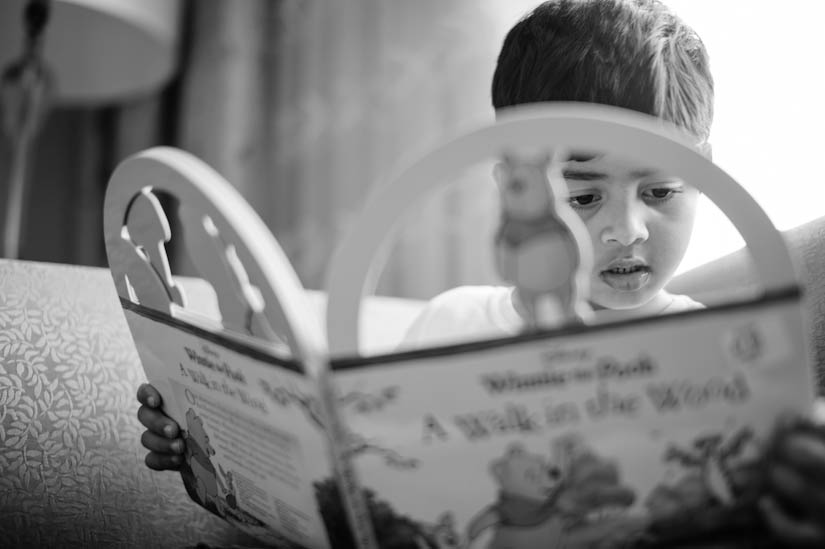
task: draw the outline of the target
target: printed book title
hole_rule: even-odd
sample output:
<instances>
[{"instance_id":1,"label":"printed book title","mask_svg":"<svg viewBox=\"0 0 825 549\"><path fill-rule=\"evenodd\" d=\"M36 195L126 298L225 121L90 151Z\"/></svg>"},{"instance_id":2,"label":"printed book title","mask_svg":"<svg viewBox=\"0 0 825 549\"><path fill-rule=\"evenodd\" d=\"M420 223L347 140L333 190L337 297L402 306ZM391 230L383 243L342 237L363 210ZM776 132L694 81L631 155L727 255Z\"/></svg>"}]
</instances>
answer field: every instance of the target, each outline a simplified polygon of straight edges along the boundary
<instances>
[{"instance_id":1,"label":"printed book title","mask_svg":"<svg viewBox=\"0 0 825 549\"><path fill-rule=\"evenodd\" d=\"M483 440L498 435L540 433L547 429L555 429L577 424L583 421L599 422L612 418L634 419L647 410L659 415L680 413L716 405L738 406L748 401L752 393L745 375L736 372L725 375L716 375L700 381L685 379L658 380L659 369L653 358L643 355L626 363L612 358L603 358L590 365L547 369L527 373L513 371L479 376L479 383L491 397L511 397L502 406L469 413L458 414L448 418L440 418L433 414L426 415L423 420L423 439L427 442L449 439L452 433L459 433L471 441ZM554 393L583 395L579 385L592 386L593 391L583 398L543 398L540 406L528 406L517 397L550 390Z\"/></svg>"},{"instance_id":2,"label":"printed book title","mask_svg":"<svg viewBox=\"0 0 825 549\"><path fill-rule=\"evenodd\" d=\"M183 347L188 360L188 364L179 363L179 372L182 377L188 379L197 386L208 390L226 395L249 407L264 412L268 411L265 403L248 392L245 388L247 381L243 373L238 369L232 367L220 357L219 353L204 344L199 351L188 347Z\"/></svg>"}]
</instances>

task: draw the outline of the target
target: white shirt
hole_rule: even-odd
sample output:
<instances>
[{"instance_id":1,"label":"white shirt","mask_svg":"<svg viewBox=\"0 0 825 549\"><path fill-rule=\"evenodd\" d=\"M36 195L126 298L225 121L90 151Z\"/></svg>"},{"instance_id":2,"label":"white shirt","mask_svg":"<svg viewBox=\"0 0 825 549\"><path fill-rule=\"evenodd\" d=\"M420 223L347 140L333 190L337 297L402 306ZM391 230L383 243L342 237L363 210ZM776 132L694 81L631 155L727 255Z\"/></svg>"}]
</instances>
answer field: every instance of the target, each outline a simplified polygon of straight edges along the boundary
<instances>
[{"instance_id":1,"label":"white shirt","mask_svg":"<svg viewBox=\"0 0 825 549\"><path fill-rule=\"evenodd\" d=\"M515 335L524 327L524 321L515 308L512 299L513 288L498 286L461 286L447 291L433 298L422 311L410 327L402 343L400 348L412 348ZM684 295L667 294L671 299L669 305L658 314L667 314L694 309L705 308L702 304ZM598 311L596 317L598 322Z\"/></svg>"}]
</instances>

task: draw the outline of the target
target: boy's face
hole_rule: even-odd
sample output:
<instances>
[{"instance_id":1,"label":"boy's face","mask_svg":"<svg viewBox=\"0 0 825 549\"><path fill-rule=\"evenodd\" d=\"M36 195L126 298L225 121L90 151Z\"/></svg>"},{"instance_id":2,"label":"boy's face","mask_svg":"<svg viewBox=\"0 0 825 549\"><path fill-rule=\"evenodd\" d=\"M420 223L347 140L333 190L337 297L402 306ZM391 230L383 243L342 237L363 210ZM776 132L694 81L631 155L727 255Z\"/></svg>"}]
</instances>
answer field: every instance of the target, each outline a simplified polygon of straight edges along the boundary
<instances>
[{"instance_id":1,"label":"boy's face","mask_svg":"<svg viewBox=\"0 0 825 549\"><path fill-rule=\"evenodd\" d=\"M564 175L570 194L570 204L585 223L593 243L595 269L591 275L590 302L596 308L619 309L633 309L654 303L653 299L672 278L687 249L694 221L698 191L682 181L609 155L576 157L564 164Z\"/></svg>"}]
</instances>

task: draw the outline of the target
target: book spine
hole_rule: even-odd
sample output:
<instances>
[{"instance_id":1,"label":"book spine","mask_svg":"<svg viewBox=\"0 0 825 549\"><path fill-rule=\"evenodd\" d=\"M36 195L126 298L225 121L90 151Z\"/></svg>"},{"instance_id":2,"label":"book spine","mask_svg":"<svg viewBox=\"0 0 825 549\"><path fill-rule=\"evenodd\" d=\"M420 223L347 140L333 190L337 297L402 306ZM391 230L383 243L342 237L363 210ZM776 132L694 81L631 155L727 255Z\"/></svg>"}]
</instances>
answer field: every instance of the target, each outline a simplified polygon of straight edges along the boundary
<instances>
[{"instance_id":1,"label":"book spine","mask_svg":"<svg viewBox=\"0 0 825 549\"><path fill-rule=\"evenodd\" d=\"M364 492L350 457L351 436L339 411L337 403L337 395L328 360L323 363L316 364L317 368L308 368L308 370L318 372L317 380L319 396L324 415L334 473L346 512L353 538L358 549L379 549Z\"/></svg>"}]
</instances>

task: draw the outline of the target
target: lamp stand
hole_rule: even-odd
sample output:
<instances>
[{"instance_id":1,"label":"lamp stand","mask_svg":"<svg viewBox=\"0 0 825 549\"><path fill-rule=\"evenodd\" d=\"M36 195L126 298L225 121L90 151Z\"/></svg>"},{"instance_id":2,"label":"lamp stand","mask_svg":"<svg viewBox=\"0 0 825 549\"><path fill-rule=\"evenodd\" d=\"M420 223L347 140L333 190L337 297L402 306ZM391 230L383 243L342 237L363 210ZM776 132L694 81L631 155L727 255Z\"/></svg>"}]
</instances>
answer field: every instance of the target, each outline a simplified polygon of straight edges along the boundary
<instances>
[{"instance_id":1,"label":"lamp stand","mask_svg":"<svg viewBox=\"0 0 825 549\"><path fill-rule=\"evenodd\" d=\"M27 169L30 149L37 131L44 118L51 89L51 77L42 59L42 35L49 16L50 0L30 0L24 10L23 18L26 31L23 55L19 60L12 63L5 69L0 77L0 105L3 117L3 130L11 145L11 162L8 183L9 190L3 235L2 257L16 259L19 253L20 237L25 208Z\"/></svg>"}]
</instances>

